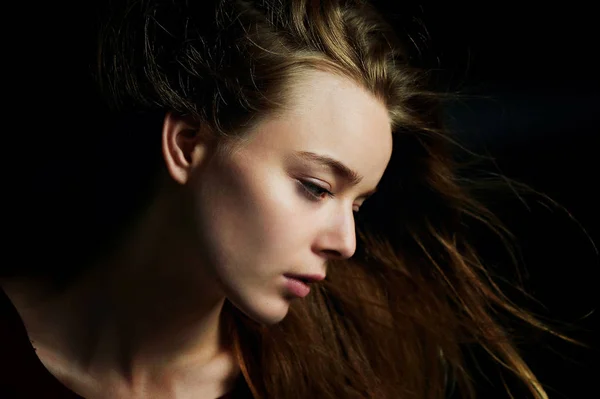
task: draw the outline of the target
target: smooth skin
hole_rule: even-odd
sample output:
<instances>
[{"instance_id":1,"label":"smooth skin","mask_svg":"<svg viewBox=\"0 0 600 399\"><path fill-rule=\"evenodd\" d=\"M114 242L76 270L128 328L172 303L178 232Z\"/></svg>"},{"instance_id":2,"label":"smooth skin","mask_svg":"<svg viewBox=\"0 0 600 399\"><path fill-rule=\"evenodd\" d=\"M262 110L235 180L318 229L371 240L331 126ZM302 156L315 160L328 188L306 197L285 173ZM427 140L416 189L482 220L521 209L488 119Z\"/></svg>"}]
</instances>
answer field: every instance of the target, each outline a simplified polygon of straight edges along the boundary
<instances>
[{"instance_id":1,"label":"smooth skin","mask_svg":"<svg viewBox=\"0 0 600 399\"><path fill-rule=\"evenodd\" d=\"M326 260L351 258L356 247L354 214L380 181L392 155L391 123L385 105L354 82L330 73L312 70L290 88L293 101L285 110L262 119L247 136L251 138L231 153L216 153L214 145L192 122L169 113L163 122L162 147L167 174L159 193L119 249L61 295L50 292L41 282L17 280L3 281L2 286L19 311L43 364L65 385L86 398L216 398L229 391L241 371L222 340L220 316L225 299L256 321L270 326L283 320L294 297L287 289L284 274L326 274ZM316 160L307 153L331 157L356 173L355 182Z\"/></svg>"}]
</instances>

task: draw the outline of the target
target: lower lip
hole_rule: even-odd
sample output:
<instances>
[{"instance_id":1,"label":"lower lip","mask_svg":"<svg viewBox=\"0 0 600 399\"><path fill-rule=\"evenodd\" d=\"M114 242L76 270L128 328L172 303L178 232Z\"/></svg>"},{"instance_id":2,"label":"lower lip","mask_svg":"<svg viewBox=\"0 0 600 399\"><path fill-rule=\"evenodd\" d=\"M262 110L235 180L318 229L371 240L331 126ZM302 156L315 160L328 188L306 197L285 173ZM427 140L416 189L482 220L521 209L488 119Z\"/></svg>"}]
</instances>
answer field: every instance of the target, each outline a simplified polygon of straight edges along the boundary
<instances>
[{"instance_id":1,"label":"lower lip","mask_svg":"<svg viewBox=\"0 0 600 399\"><path fill-rule=\"evenodd\" d=\"M307 284L302 281L286 276L286 286L289 291L293 294L297 296L302 298L306 296L310 293L310 288Z\"/></svg>"}]
</instances>

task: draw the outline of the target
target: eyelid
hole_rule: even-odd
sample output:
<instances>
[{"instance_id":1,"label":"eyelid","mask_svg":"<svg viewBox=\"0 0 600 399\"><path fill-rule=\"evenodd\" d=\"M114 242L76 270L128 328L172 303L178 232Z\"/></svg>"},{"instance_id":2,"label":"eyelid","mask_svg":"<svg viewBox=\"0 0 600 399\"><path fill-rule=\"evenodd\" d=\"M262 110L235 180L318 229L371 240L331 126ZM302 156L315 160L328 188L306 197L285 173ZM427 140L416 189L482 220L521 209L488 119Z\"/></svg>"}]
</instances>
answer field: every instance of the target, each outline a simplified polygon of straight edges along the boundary
<instances>
[{"instance_id":1,"label":"eyelid","mask_svg":"<svg viewBox=\"0 0 600 399\"><path fill-rule=\"evenodd\" d=\"M333 186L327 182L323 180L307 175L303 175L305 176L300 176L300 180L301 182L305 182L316 185L325 190L327 190L331 192L333 190ZM321 186L320 184L322 184L326 186L326 187Z\"/></svg>"},{"instance_id":2,"label":"eyelid","mask_svg":"<svg viewBox=\"0 0 600 399\"><path fill-rule=\"evenodd\" d=\"M331 198L332 198L336 195L330 191L331 190L325 188L320 185L310 181L298 179L299 184L300 184L305 191L317 201L321 200L323 199L311 191L309 187L313 187L318 189L322 191L326 194Z\"/></svg>"},{"instance_id":3,"label":"eyelid","mask_svg":"<svg viewBox=\"0 0 600 399\"><path fill-rule=\"evenodd\" d=\"M323 198L319 197L313 193L311 191L307 186L313 186L325 192L330 198L334 198L336 194L327 189L313 182L306 180L297 179L298 182L302 187L314 200L319 201L323 200ZM364 203L366 200L366 198L362 205L361 203L355 211L353 208L353 212L358 213L360 209L360 208Z\"/></svg>"}]
</instances>

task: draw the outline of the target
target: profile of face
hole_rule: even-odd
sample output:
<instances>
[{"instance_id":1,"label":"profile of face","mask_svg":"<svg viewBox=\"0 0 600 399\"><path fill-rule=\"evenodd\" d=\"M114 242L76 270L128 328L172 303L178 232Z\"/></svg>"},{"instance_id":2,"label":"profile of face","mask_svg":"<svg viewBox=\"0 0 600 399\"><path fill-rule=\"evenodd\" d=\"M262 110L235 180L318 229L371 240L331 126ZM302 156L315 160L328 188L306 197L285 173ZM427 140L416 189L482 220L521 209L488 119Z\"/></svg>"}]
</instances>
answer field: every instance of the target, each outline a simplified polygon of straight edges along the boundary
<instances>
[{"instance_id":1,"label":"profile of face","mask_svg":"<svg viewBox=\"0 0 600 399\"><path fill-rule=\"evenodd\" d=\"M217 157L207 157L208 146L197 145L186 146L178 124L166 121L163 130L163 150L170 175L188 191L193 203L194 244L203 258L202 263L227 299L248 316L260 323L273 324L282 320L288 311L291 300L300 300L290 292L285 274L308 275L326 275L326 260L350 258L355 252L356 239L354 214L379 183L390 159L392 150L392 138L390 121L386 107L370 93L350 80L326 72L312 71L291 87L293 102L284 111L266 118L257 124L250 133L250 139L231 153ZM356 173L355 181L319 160L315 155L334 159Z\"/></svg>"}]
</instances>

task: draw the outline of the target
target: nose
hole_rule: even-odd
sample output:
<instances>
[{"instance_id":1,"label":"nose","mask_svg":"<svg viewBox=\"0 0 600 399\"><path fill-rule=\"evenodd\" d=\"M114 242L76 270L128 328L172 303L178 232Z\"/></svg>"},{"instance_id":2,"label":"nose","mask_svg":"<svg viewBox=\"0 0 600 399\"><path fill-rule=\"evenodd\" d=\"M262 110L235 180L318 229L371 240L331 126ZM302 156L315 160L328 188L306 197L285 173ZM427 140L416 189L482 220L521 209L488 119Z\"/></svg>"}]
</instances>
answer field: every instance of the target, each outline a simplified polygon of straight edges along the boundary
<instances>
[{"instance_id":1,"label":"nose","mask_svg":"<svg viewBox=\"0 0 600 399\"><path fill-rule=\"evenodd\" d=\"M356 250L356 237L354 217L352 211L348 212L340 213L331 217L326 225L323 233L319 235L317 246L318 251L329 258L338 259L347 259L353 256Z\"/></svg>"}]
</instances>

